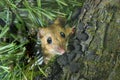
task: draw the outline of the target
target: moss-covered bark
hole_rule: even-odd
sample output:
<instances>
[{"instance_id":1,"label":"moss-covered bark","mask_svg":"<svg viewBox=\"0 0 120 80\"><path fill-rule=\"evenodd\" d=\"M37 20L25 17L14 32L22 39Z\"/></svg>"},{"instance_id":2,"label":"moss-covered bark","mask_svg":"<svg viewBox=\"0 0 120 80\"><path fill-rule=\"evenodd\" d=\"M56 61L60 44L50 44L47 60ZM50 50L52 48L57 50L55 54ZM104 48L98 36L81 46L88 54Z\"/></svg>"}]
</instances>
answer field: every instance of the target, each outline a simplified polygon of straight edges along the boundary
<instances>
[{"instance_id":1,"label":"moss-covered bark","mask_svg":"<svg viewBox=\"0 0 120 80\"><path fill-rule=\"evenodd\" d=\"M120 1L118 0L86 0L80 14L77 28L76 37L77 38L73 39L73 46L76 48L73 50L71 50L71 52L62 56L60 56L57 60L58 64L57 65L59 64L61 69L61 72L57 73L54 74L54 69L52 72L54 76L51 76L52 80L120 80L120 37L120 5L119 7ZM78 50L78 43L80 47L81 44L82 46L82 50L79 46L80 50ZM54 77L56 76L60 75L59 78ZM50 80L48 77L47 80ZM89 36L89 37L87 36L88 34ZM55 68L57 69L59 67Z\"/></svg>"},{"instance_id":2,"label":"moss-covered bark","mask_svg":"<svg viewBox=\"0 0 120 80\"><path fill-rule=\"evenodd\" d=\"M86 60L85 58L85 66L87 66L87 74L83 74L89 79L90 78L95 80L97 79L104 80L108 79L113 80L119 80L120 78L119 74L118 76L120 70L119 66L120 66L120 31L120 11L119 13L120 7L119 5L120 1L118 0L113 1L111 0L95 0L97 1L91 0L86 0L86 2L83 9L83 13L81 15L80 19L86 26L87 24L88 29L86 31L90 36L89 40L84 43L87 44L88 44L88 51L85 51L85 52L87 55L90 51L95 52L96 57L95 58L97 59L91 60L92 59Z\"/></svg>"}]
</instances>

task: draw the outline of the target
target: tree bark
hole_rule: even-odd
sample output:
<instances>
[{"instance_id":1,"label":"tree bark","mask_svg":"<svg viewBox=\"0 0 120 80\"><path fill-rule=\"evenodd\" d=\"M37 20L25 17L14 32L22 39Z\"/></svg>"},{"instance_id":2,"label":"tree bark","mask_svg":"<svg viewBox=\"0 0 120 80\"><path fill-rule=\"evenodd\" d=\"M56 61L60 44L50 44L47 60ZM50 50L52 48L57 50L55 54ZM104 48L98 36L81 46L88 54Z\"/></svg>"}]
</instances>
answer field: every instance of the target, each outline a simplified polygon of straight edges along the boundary
<instances>
[{"instance_id":1,"label":"tree bark","mask_svg":"<svg viewBox=\"0 0 120 80\"><path fill-rule=\"evenodd\" d=\"M70 52L69 54L61 56L57 59L57 61L60 66L62 71L60 72L61 76L59 76L59 80L120 80L120 75L119 77L120 71L120 0L86 0L83 7L82 7L80 16L79 17L77 28L76 37L73 42L73 46L75 46L76 47L77 45L74 45L77 40L77 43L75 44L81 44L78 46L82 45L82 49L80 50L79 50L76 48ZM60 73L55 73L54 76L58 75ZM51 77L54 78L51 80L56 80L56 78L55 77Z\"/></svg>"},{"instance_id":2,"label":"tree bark","mask_svg":"<svg viewBox=\"0 0 120 80\"><path fill-rule=\"evenodd\" d=\"M120 72L120 52L120 11L119 13L120 8L119 3L120 5L120 0L86 0L85 4L82 9L82 12L79 19L79 22L84 24L85 27L87 27L86 31L89 35L89 39L87 41L83 42L86 46L87 43L88 47L88 49L89 50L85 51L85 56L88 58L84 58L84 62L83 60L85 70L83 71L83 76L88 79L95 80L119 80L120 78L119 74ZM94 56L94 59L89 57Z\"/></svg>"}]
</instances>

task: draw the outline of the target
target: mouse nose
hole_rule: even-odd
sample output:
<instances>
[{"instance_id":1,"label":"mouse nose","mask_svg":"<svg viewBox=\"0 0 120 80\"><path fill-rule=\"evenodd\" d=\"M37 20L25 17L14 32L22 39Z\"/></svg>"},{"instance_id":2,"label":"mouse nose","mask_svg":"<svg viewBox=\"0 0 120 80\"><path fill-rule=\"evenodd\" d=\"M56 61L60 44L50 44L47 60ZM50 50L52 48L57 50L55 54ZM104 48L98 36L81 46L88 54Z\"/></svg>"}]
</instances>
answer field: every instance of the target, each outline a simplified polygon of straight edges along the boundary
<instances>
[{"instance_id":1,"label":"mouse nose","mask_svg":"<svg viewBox=\"0 0 120 80\"><path fill-rule=\"evenodd\" d=\"M61 54L64 54L65 52L64 48L63 50L62 48L60 51Z\"/></svg>"},{"instance_id":2,"label":"mouse nose","mask_svg":"<svg viewBox=\"0 0 120 80\"><path fill-rule=\"evenodd\" d=\"M61 55L65 53L65 49L64 49L60 47L58 47L58 52L62 54Z\"/></svg>"}]
</instances>

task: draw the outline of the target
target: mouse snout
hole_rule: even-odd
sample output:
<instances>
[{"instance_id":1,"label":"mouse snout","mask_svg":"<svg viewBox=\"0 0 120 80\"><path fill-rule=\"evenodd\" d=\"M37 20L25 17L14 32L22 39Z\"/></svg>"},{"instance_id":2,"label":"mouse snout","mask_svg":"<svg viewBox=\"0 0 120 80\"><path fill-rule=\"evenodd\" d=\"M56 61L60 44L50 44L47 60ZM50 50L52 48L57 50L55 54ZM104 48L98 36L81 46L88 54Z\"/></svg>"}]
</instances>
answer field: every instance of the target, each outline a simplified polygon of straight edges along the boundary
<instances>
[{"instance_id":1,"label":"mouse snout","mask_svg":"<svg viewBox=\"0 0 120 80\"><path fill-rule=\"evenodd\" d=\"M64 49L60 47L58 47L57 50L61 55L65 53L65 49Z\"/></svg>"}]
</instances>

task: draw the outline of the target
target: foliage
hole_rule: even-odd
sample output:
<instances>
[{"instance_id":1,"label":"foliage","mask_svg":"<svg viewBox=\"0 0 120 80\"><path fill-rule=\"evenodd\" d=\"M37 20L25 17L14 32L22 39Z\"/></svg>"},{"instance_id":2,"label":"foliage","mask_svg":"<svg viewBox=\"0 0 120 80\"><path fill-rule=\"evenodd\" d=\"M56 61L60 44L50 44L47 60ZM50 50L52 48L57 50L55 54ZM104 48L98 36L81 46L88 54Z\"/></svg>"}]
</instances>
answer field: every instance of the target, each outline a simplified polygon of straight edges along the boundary
<instances>
[{"instance_id":1,"label":"foliage","mask_svg":"<svg viewBox=\"0 0 120 80\"><path fill-rule=\"evenodd\" d=\"M57 16L63 16L70 20L70 18L75 8L83 6L82 5L83 0L1 0L0 3L0 73L0 80L19 80L23 79L28 80L28 79L32 80L34 76L33 73L34 73L32 69L30 72L29 68L26 68L30 65L26 66L23 65L25 64L20 64L20 59L23 57L26 50L26 46L24 46L30 42L28 38L29 34L33 34L32 31L33 30L37 30L37 28L41 26L42 27L47 25L50 20L54 20ZM44 72L41 68L38 69L41 70L37 73L45 75L46 76ZM33 40L36 41L36 39ZM30 76L29 78L27 77Z\"/></svg>"}]
</instances>

